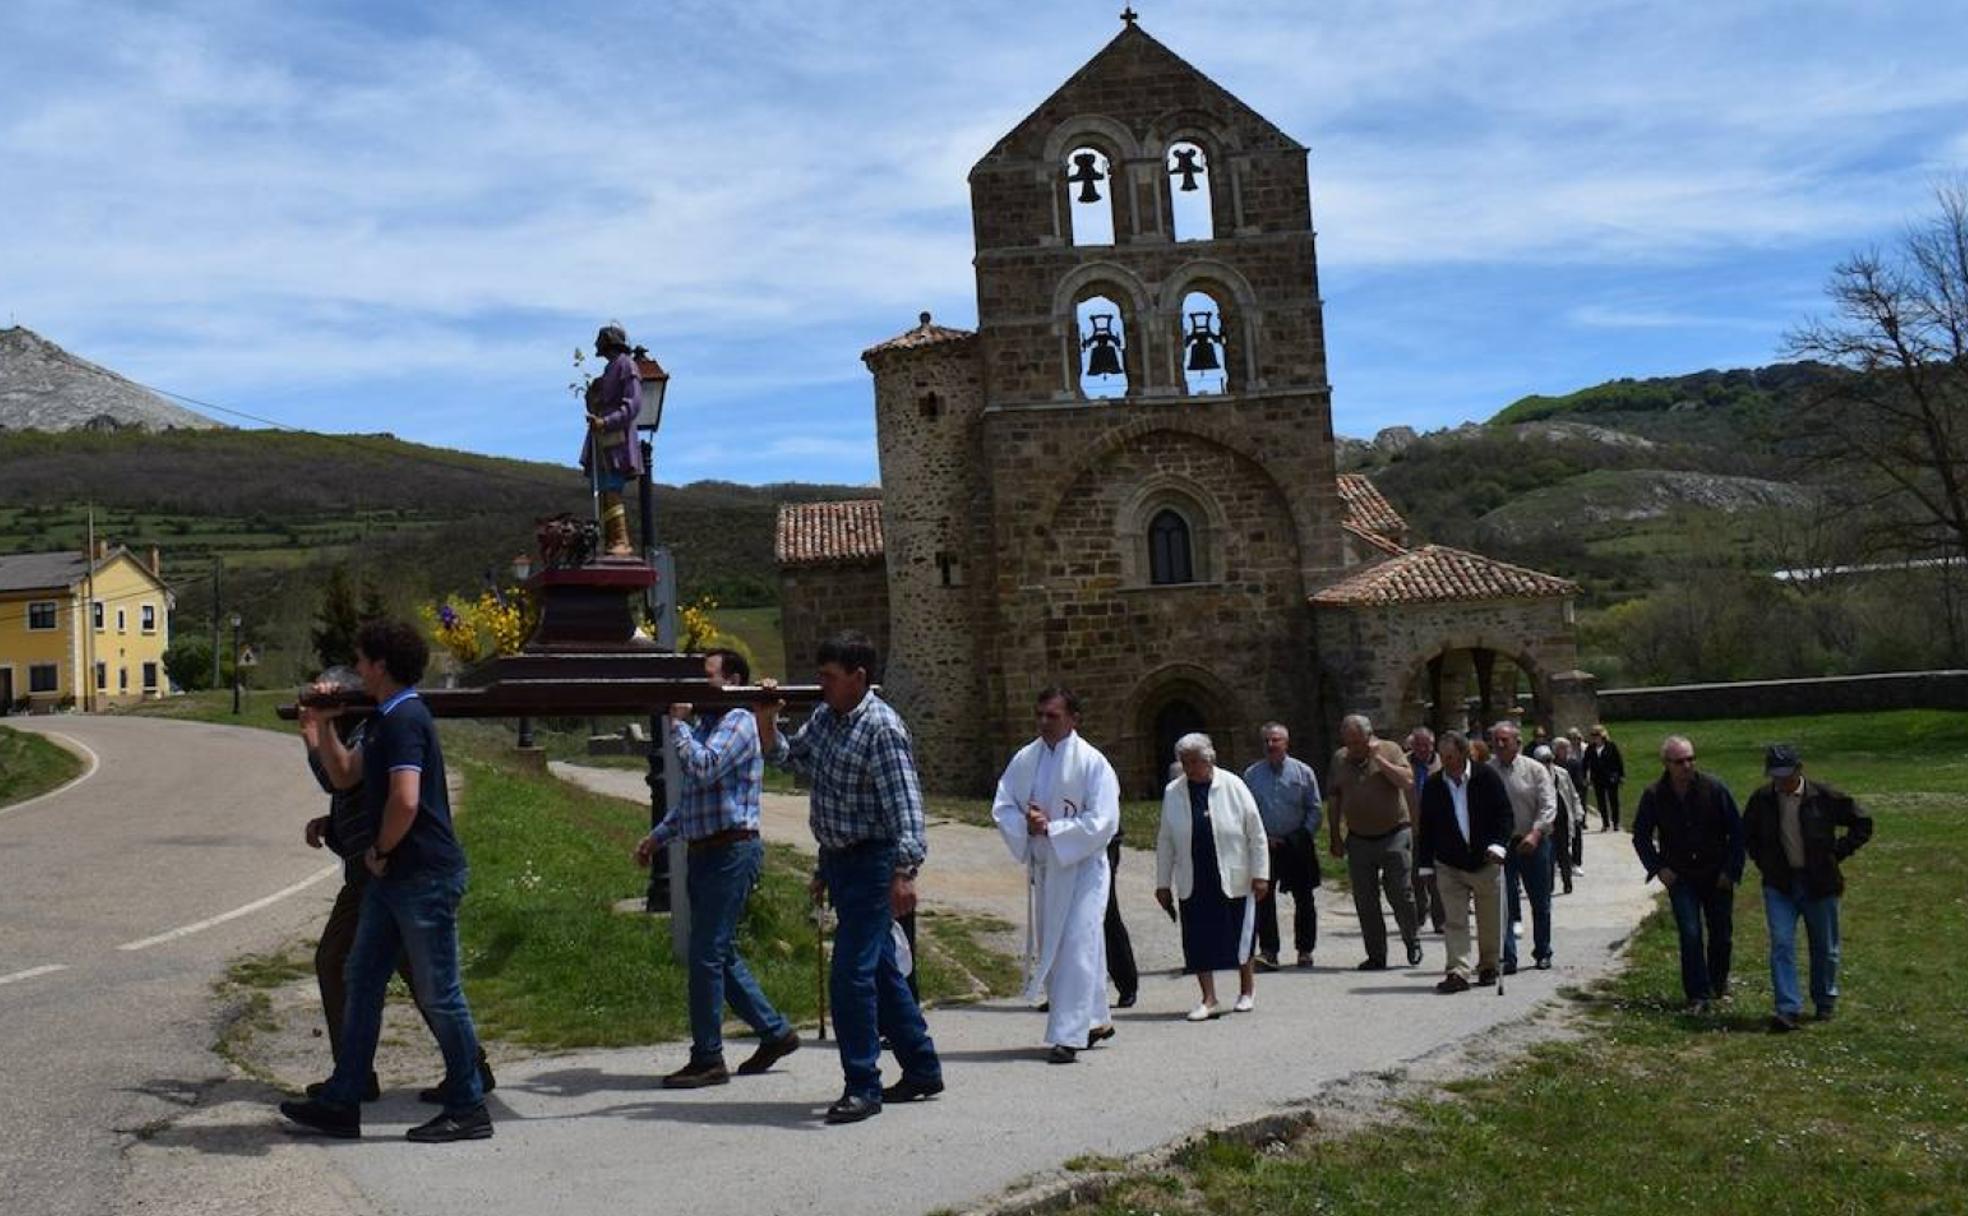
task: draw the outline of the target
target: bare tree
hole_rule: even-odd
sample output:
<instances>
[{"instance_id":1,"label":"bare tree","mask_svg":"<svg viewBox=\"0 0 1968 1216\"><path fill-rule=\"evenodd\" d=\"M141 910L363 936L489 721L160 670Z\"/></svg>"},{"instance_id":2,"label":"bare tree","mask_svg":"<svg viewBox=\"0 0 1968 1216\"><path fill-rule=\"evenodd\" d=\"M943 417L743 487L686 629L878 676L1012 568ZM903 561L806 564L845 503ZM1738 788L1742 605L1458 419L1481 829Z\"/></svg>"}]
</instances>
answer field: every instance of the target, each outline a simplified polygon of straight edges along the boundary
<instances>
[{"instance_id":1,"label":"bare tree","mask_svg":"<svg viewBox=\"0 0 1968 1216\"><path fill-rule=\"evenodd\" d=\"M1937 214L1910 227L1889 255L1876 250L1853 255L1835 267L1827 287L1834 315L1805 323L1786 336L1785 354L1838 368L1809 396L1798 419L1824 456L1860 470L1885 518L1895 520L1892 547L1910 556L1968 556L1968 178L1936 188Z\"/></svg>"}]
</instances>

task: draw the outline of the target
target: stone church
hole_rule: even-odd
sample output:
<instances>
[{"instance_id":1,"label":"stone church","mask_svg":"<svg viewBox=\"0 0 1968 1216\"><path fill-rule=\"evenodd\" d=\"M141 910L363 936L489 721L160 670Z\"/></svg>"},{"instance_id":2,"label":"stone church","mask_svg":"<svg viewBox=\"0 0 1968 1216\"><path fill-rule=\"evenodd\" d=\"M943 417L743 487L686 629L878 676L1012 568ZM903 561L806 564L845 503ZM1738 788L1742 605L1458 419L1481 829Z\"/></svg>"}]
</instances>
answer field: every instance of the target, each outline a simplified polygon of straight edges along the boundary
<instances>
[{"instance_id":1,"label":"stone church","mask_svg":"<svg viewBox=\"0 0 1968 1216\"><path fill-rule=\"evenodd\" d=\"M978 329L939 326L930 318L863 353L874 380L882 498L782 507L777 538L787 653L796 674L824 635L849 627L873 636L887 662L881 681L914 733L926 785L951 792L986 791L1011 749L1031 736L1034 693L1055 681L1081 692L1084 734L1107 752L1132 796L1159 790L1177 736L1205 729L1228 765L1256 758L1260 724L1277 718L1320 769L1341 713L1365 711L1389 734L1422 721L1453 725L1520 704L1535 718L1564 728L1591 719L1590 677L1575 672L1571 582L1464 551L1410 542L1405 522L1364 476L1337 473L1305 148L1130 21L1119 35L984 155L971 171Z\"/></svg>"}]
</instances>

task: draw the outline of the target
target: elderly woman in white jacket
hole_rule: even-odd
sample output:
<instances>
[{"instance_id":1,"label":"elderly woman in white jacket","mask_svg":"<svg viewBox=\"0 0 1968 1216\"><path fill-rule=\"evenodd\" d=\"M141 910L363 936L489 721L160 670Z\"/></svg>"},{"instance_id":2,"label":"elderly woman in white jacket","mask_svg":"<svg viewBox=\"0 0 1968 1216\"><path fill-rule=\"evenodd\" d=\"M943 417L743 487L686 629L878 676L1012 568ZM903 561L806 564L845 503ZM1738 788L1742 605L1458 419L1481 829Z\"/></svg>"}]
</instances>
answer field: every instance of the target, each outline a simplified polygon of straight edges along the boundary
<instances>
[{"instance_id":1,"label":"elderly woman in white jacket","mask_svg":"<svg viewBox=\"0 0 1968 1216\"><path fill-rule=\"evenodd\" d=\"M1186 1016L1191 1021L1205 1021L1219 1016L1214 971L1236 969L1241 991L1232 1010L1245 1013L1254 1009L1253 945L1256 901L1269 896L1269 848L1264 826L1254 798L1239 776L1216 767L1214 748L1208 736L1194 732L1178 740L1176 751L1183 773L1165 788L1157 846L1157 901L1173 917L1179 900L1184 969L1198 978L1201 1003Z\"/></svg>"}]
</instances>

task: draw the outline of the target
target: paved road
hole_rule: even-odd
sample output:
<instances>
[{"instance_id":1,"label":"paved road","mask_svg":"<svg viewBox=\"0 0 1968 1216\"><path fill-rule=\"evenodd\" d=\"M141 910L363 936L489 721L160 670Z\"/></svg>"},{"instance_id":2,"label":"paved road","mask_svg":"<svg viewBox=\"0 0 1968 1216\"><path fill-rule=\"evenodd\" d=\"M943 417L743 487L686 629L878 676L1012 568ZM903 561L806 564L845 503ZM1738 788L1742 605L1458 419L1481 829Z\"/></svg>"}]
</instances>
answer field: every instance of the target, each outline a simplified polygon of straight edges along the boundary
<instances>
[{"instance_id":1,"label":"paved road","mask_svg":"<svg viewBox=\"0 0 1968 1216\"><path fill-rule=\"evenodd\" d=\"M335 884L322 876L329 859L300 845L300 816L322 799L299 759L299 743L267 732L154 719L66 717L9 720L9 724L82 746L100 759L92 775L51 796L0 811L0 1128L0 1208L40 1216L93 1216L122 1209L126 1152L142 1130L179 1115L228 1076L215 1054L211 986L232 956L271 947L322 916Z\"/></svg>"},{"instance_id":2,"label":"paved road","mask_svg":"<svg viewBox=\"0 0 1968 1216\"><path fill-rule=\"evenodd\" d=\"M1612 966L1616 944L1651 903L1621 837L1593 836L1578 894L1557 900L1556 970L1515 976L1506 997L1485 990L1445 999L1430 991L1441 964L1440 938L1429 937L1424 968L1365 975L1351 970L1362 954L1348 901L1328 889L1322 901L1319 967L1260 978L1257 1012L1198 1026L1180 1020L1196 999L1193 981L1171 974L1180 946L1151 902L1152 868L1144 854L1129 853L1121 885L1145 974L1140 1005L1117 1015L1119 1037L1066 1068L1041 1061L1042 1016L1007 1000L934 1012L930 1018L951 1088L939 1101L892 1109L854 1128L825 1128L818 1116L840 1090L840 1072L831 1044L812 1044L768 1075L694 1093L660 1090L656 1077L681 1060L678 1046L573 1053L502 1065L492 1104L498 1135L489 1141L435 1148L404 1143L400 1133L426 1113L401 1092L366 1110L364 1141L301 1143L281 1132L261 1096L211 1104L146 1149L155 1176L195 1177L217 1159L237 1173L241 1161L327 1162L339 1210L474 1216L545 1211L687 1211L701 1215L853 1211L904 1216L971 1204L1085 1153L1124 1156L1158 1147L1192 1130L1302 1105L1335 1080L1441 1054L1531 1012L1558 990ZM990 832L948 823L934 828L923 898L1022 914L1021 877ZM797 844L803 839L797 802L777 799L766 813L767 834ZM200 1206L199 1211L254 1211L242 1193L239 1204ZM626 773L626 793L639 797L640 777ZM611 774L583 781L606 788Z\"/></svg>"}]
</instances>

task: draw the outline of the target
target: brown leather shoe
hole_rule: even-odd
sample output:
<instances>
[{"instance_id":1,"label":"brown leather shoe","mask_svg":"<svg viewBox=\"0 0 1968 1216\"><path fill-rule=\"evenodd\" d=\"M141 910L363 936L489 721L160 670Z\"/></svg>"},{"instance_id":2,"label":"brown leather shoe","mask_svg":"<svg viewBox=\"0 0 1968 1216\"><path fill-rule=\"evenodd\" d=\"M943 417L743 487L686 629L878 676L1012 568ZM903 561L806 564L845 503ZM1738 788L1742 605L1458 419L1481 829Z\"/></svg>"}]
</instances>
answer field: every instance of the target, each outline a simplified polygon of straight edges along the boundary
<instances>
[{"instance_id":1,"label":"brown leather shoe","mask_svg":"<svg viewBox=\"0 0 1968 1216\"><path fill-rule=\"evenodd\" d=\"M1471 987L1469 980L1459 973L1449 973L1435 987L1435 991L1442 994L1454 994L1468 991Z\"/></svg>"},{"instance_id":2,"label":"brown leather shoe","mask_svg":"<svg viewBox=\"0 0 1968 1216\"><path fill-rule=\"evenodd\" d=\"M721 1059L705 1063L692 1063L662 1078L662 1088L689 1089L729 1083L730 1075Z\"/></svg>"},{"instance_id":3,"label":"brown leather shoe","mask_svg":"<svg viewBox=\"0 0 1968 1216\"><path fill-rule=\"evenodd\" d=\"M774 1063L798 1050L802 1044L798 1031L790 1030L780 1038L763 1042L736 1070L739 1075L757 1075L768 1071Z\"/></svg>"}]
</instances>

